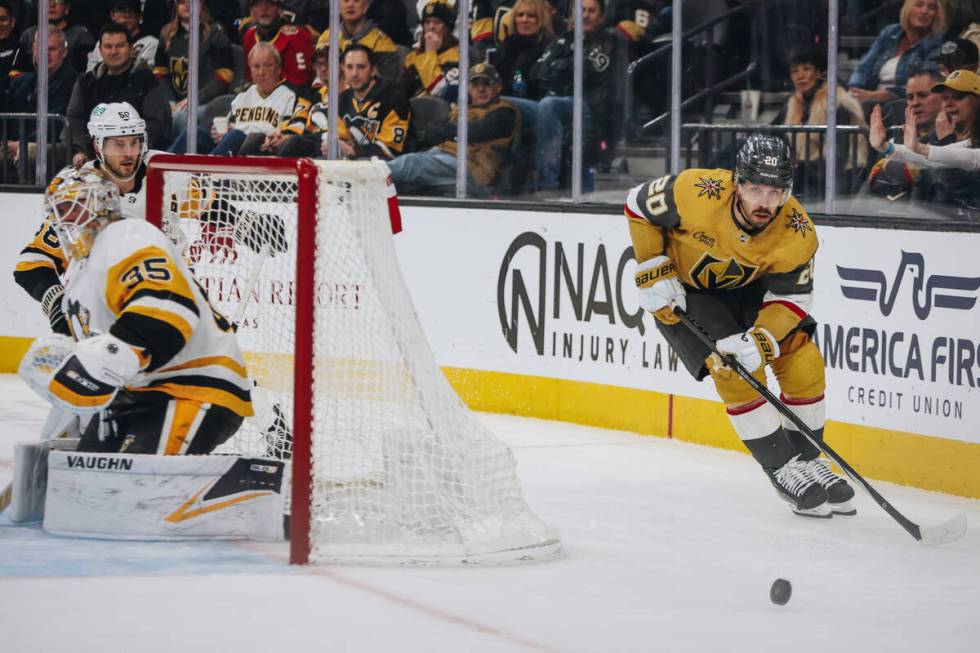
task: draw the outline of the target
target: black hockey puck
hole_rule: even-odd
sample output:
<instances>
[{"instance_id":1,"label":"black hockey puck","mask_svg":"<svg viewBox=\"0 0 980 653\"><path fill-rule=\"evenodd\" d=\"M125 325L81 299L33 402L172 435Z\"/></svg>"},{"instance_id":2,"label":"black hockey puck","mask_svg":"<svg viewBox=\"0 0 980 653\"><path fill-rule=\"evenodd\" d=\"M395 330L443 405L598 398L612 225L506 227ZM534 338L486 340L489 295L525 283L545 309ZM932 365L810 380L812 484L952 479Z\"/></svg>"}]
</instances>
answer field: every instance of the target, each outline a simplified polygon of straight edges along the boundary
<instances>
[{"instance_id":1,"label":"black hockey puck","mask_svg":"<svg viewBox=\"0 0 980 653\"><path fill-rule=\"evenodd\" d=\"M781 605L785 605L790 599L792 592L792 587L789 581L781 578L774 580L770 589L770 599L774 604Z\"/></svg>"}]
</instances>

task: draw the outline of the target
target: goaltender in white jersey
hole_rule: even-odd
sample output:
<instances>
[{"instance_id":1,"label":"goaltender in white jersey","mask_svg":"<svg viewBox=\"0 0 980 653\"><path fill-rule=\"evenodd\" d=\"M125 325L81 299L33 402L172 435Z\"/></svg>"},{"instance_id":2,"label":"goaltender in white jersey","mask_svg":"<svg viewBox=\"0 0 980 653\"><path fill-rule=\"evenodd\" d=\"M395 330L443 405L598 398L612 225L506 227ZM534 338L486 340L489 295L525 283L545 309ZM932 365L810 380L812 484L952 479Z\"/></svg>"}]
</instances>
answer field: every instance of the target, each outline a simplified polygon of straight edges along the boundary
<instances>
[{"instance_id":1,"label":"goaltender in white jersey","mask_svg":"<svg viewBox=\"0 0 980 653\"><path fill-rule=\"evenodd\" d=\"M173 454L208 453L234 434L252 410L245 363L233 332L225 319L213 310L173 243L160 231L144 221L121 219L118 188L97 171L66 168L54 179L45 196L48 223L57 235L68 262L61 304L72 334L77 342L43 388L33 385L53 403L77 412L99 413L82 435L79 451ZM39 352L59 350L69 340L63 335L37 340L26 360L36 360Z\"/></svg>"}]
</instances>

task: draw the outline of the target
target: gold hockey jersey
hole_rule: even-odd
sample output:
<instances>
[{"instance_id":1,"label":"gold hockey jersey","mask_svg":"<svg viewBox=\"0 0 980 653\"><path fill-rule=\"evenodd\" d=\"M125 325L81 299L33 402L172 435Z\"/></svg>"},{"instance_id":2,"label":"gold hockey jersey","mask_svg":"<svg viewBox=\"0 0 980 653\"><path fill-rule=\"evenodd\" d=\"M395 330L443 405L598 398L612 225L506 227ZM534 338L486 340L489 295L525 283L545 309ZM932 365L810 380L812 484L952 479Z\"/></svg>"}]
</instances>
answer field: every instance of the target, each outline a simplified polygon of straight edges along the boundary
<instances>
[{"instance_id":1,"label":"gold hockey jersey","mask_svg":"<svg viewBox=\"0 0 980 653\"><path fill-rule=\"evenodd\" d=\"M808 315L812 305L814 255L818 245L813 223L797 200L791 196L772 222L762 231L751 233L741 228L735 219L736 197L732 171L723 169L688 169L675 176L667 175L633 188L628 194L625 208L636 258L640 263L663 253L674 262L679 279L687 286L702 290L724 292L764 279L766 291L756 322L781 340Z\"/></svg>"},{"instance_id":2,"label":"gold hockey jersey","mask_svg":"<svg viewBox=\"0 0 980 653\"><path fill-rule=\"evenodd\" d=\"M226 320L210 306L203 292L171 242L162 232L144 220L118 220L104 227L97 237L88 258L71 261L65 274L64 313L77 339L108 331L133 347L139 355L143 372L125 388L130 392L159 391L176 398L222 406L245 418L252 415L249 383L243 357L234 334Z\"/></svg>"}]
</instances>

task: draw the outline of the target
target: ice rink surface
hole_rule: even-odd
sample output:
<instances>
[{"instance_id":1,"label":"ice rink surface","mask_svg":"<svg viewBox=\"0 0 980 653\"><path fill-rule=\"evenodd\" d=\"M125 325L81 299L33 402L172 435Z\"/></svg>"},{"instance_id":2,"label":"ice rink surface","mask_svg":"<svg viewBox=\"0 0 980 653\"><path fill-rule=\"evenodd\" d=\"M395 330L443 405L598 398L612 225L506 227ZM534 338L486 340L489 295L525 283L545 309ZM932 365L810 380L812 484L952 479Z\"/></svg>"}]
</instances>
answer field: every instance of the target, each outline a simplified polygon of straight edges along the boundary
<instances>
[{"instance_id":1,"label":"ice rink surface","mask_svg":"<svg viewBox=\"0 0 980 653\"><path fill-rule=\"evenodd\" d=\"M931 525L965 512L972 527L961 541L932 549L917 543L875 504L859 492L857 517L814 520L792 515L748 456L653 437L496 415L480 417L515 450L525 494L534 511L560 530L565 552L553 561L521 566L466 568L289 567L285 545L226 543L128 543L54 538L35 527L16 527L0 516L0 652L89 652L443 652L779 651L784 652L966 652L980 649L980 502L881 483L874 485L912 520ZM11 478L13 443L36 438L47 406L15 377L0 375L0 482ZM782 608L768 602L769 585L780 576L793 582L793 598Z\"/></svg>"}]
</instances>

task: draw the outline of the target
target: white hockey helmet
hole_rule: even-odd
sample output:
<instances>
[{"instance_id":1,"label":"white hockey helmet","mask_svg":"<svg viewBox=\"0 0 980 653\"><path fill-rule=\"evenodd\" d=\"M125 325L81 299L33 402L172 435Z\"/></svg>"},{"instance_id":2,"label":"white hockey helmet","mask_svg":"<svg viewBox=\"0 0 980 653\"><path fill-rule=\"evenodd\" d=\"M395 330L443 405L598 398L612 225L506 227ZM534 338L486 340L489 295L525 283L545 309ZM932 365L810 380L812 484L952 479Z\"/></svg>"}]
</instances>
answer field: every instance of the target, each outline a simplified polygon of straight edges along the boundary
<instances>
[{"instance_id":1,"label":"white hockey helmet","mask_svg":"<svg viewBox=\"0 0 980 653\"><path fill-rule=\"evenodd\" d=\"M79 259L88 256L98 231L109 221L121 217L121 207L118 187L100 171L90 168L76 169L69 165L57 174L45 192L44 199L47 216L59 238L62 249L70 259Z\"/></svg>"},{"instance_id":2,"label":"white hockey helmet","mask_svg":"<svg viewBox=\"0 0 980 653\"><path fill-rule=\"evenodd\" d=\"M87 127L90 137L94 140L96 147L96 155L101 165L106 166L103 153L106 139L115 136L137 136L141 137L140 162L144 159L147 149L146 124L134 107L126 101L117 103L100 103L92 110ZM132 176L121 181L128 181Z\"/></svg>"}]
</instances>

